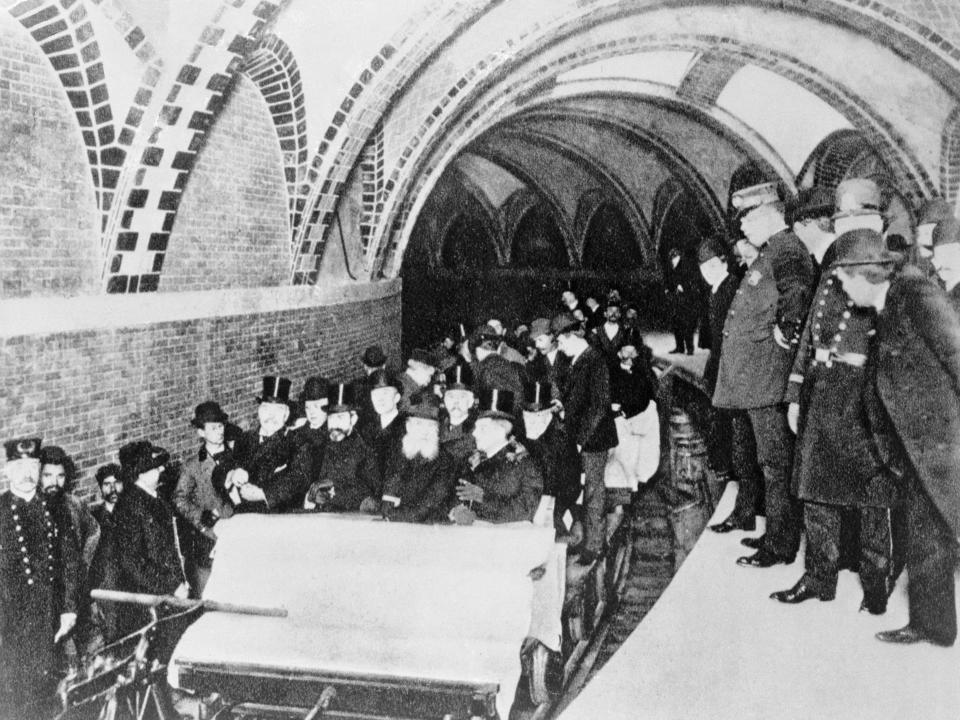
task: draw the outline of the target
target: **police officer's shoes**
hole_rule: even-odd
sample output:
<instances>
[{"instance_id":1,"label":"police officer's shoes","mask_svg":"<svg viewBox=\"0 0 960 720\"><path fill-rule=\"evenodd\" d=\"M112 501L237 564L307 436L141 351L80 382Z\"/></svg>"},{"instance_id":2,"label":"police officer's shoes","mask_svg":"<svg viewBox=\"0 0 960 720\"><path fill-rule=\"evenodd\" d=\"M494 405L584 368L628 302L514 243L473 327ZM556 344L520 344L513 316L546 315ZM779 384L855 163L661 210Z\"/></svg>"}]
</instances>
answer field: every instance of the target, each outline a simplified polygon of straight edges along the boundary
<instances>
[{"instance_id":1,"label":"police officer's shoes","mask_svg":"<svg viewBox=\"0 0 960 720\"><path fill-rule=\"evenodd\" d=\"M741 539L741 544L746 547L753 549L759 550L763 545L764 539L764 535L753 537L749 537Z\"/></svg>"},{"instance_id":2,"label":"police officer's shoes","mask_svg":"<svg viewBox=\"0 0 960 720\"><path fill-rule=\"evenodd\" d=\"M787 590L771 593L770 598L786 604L796 604L806 600L815 598L824 601L832 601L835 597L835 592L823 591L818 590L807 583L805 578L801 578L793 587Z\"/></svg>"},{"instance_id":3,"label":"police officer's shoes","mask_svg":"<svg viewBox=\"0 0 960 720\"><path fill-rule=\"evenodd\" d=\"M794 558L781 556L769 551L765 549L760 549L753 555L740 557L737 561L737 565L762 568L766 568L780 563L789 564L793 562Z\"/></svg>"},{"instance_id":4,"label":"police officer's shoes","mask_svg":"<svg viewBox=\"0 0 960 720\"><path fill-rule=\"evenodd\" d=\"M887 631L883 631L876 633L876 638L882 641L899 644L913 644L921 642L925 642L944 647L950 647L954 642L947 642L936 639L909 625L900 629Z\"/></svg>"},{"instance_id":5,"label":"police officer's shoes","mask_svg":"<svg viewBox=\"0 0 960 720\"><path fill-rule=\"evenodd\" d=\"M710 530L717 533L727 533L736 530L752 531L755 530L755 521L751 522L739 521L732 518L728 518L720 523L708 526Z\"/></svg>"}]
</instances>

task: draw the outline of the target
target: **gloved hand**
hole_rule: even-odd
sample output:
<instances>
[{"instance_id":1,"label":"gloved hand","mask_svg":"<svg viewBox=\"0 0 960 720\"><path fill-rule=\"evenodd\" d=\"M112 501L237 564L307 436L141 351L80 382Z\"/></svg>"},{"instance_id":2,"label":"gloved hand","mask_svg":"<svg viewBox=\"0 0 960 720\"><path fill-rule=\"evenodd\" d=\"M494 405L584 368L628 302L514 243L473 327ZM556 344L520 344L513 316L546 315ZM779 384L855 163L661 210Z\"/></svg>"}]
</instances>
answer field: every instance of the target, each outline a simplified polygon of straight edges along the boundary
<instances>
[{"instance_id":1,"label":"gloved hand","mask_svg":"<svg viewBox=\"0 0 960 720\"><path fill-rule=\"evenodd\" d=\"M60 615L60 625L58 630L55 635L54 640L55 644L68 635L74 627L76 623L77 617L76 613L64 613Z\"/></svg>"}]
</instances>

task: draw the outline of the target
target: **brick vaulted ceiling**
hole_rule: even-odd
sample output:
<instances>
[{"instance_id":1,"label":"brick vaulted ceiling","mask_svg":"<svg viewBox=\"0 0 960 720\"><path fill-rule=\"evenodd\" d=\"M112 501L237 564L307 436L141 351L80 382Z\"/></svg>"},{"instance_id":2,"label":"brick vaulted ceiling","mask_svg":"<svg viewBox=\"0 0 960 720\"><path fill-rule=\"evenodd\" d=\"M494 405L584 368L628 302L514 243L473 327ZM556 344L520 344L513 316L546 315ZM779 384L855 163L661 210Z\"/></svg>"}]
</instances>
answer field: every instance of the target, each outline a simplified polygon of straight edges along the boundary
<instances>
[{"instance_id":1,"label":"brick vaulted ceiling","mask_svg":"<svg viewBox=\"0 0 960 720\"><path fill-rule=\"evenodd\" d=\"M740 161L750 161L791 184L798 169L783 153L775 97L758 82L755 95L731 99L739 79L770 73L818 98L880 153L906 196L915 201L934 194L957 195L960 79L960 6L953 0L472 0L414 0L386 7L369 0L348 3L318 0L0 0L0 8L48 61L70 103L88 159L99 216L103 292L140 292L162 289L162 254L176 252L178 204L205 141L241 73L254 81L274 124L289 205L290 283L312 283L319 277L346 280L325 249L342 203L361 208L356 226L346 225L347 254L362 259L360 280L396 275L414 218L445 168L471 145L494 163L510 154L518 173L537 174L531 147L562 164L577 164L586 184L601 182L625 199L637 228L647 230L652 192L627 167L628 150L697 192L715 216L723 211L727 179ZM674 84L602 72L567 84L561 78L574 69L657 52L689 53L690 62ZM562 206L563 187L550 191ZM504 153L508 139L517 153Z\"/></svg>"}]
</instances>

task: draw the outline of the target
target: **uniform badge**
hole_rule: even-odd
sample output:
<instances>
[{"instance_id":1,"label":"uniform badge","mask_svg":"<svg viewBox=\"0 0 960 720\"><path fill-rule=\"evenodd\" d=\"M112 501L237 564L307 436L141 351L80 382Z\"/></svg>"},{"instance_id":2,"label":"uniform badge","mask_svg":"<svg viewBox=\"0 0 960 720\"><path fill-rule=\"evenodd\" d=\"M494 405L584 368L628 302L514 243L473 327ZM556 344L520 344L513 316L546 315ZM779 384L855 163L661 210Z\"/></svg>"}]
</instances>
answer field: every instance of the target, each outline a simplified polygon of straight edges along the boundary
<instances>
[{"instance_id":1,"label":"uniform badge","mask_svg":"<svg viewBox=\"0 0 960 720\"><path fill-rule=\"evenodd\" d=\"M748 277L748 283L752 286L756 286L762 278L762 274L757 270L753 270Z\"/></svg>"}]
</instances>

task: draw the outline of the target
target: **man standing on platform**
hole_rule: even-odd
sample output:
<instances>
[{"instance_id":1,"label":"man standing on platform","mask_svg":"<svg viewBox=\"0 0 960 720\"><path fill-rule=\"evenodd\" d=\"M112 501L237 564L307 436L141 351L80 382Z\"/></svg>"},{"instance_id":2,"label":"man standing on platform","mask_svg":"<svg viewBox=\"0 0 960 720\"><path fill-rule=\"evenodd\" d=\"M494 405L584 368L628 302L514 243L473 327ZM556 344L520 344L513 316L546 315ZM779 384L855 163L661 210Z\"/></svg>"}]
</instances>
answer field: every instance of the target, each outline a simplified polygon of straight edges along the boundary
<instances>
[{"instance_id":1,"label":"man standing on platform","mask_svg":"<svg viewBox=\"0 0 960 720\"><path fill-rule=\"evenodd\" d=\"M956 641L957 627L954 571L957 559L957 539L960 534L960 320L942 290L924 277L919 269L907 265L898 273L895 269L901 257L888 251L879 233L859 230L838 239L835 266L844 290L857 306L874 308L878 315L871 365L875 372L872 384L881 407L872 417L876 444L887 465L900 476L907 516L907 555L909 622L906 627L876 634L881 641L903 644L925 642L949 647Z\"/></svg>"},{"instance_id":2,"label":"man standing on platform","mask_svg":"<svg viewBox=\"0 0 960 720\"><path fill-rule=\"evenodd\" d=\"M76 581L80 560L75 544L63 537L61 529L38 488L40 469L40 438L29 438L5 442L6 461L1 474L11 487L0 496L0 718L32 718L52 716L56 712L55 691L58 680L56 673L56 644L73 629L76 622Z\"/></svg>"},{"instance_id":3,"label":"man standing on platform","mask_svg":"<svg viewBox=\"0 0 960 720\"><path fill-rule=\"evenodd\" d=\"M754 555L742 557L736 562L744 566L764 567L793 561L799 546L800 532L799 514L790 495L790 479L793 460L793 437L788 426L784 399L787 381L808 306L813 273L811 259L801 242L786 226L783 207L774 183L765 183L735 192L731 203L743 212L741 226L748 243L759 251L739 286L727 316L722 335L723 346L713 404L717 407L744 411L756 442L757 456L764 475L767 529L762 546Z\"/></svg>"},{"instance_id":4,"label":"man standing on platform","mask_svg":"<svg viewBox=\"0 0 960 720\"><path fill-rule=\"evenodd\" d=\"M115 590L118 588L118 573L119 553L116 537L116 506L123 489L122 473L119 465L111 463L98 468L96 478L103 502L93 507L91 511L100 528L100 537L90 570L90 587ZM117 607L115 603L94 603L96 610L94 614L100 624L104 644L109 644L118 639Z\"/></svg>"},{"instance_id":5,"label":"man standing on platform","mask_svg":"<svg viewBox=\"0 0 960 720\"><path fill-rule=\"evenodd\" d=\"M590 565L602 551L605 540L605 496L604 473L609 452L618 442L614 418L611 408L609 369L601 352L587 343L580 323L571 314L563 313L552 319L551 328L556 337L560 351L569 358L570 363L561 397L564 429L577 445L584 477L584 539L581 548L571 550L571 554L579 553L579 565Z\"/></svg>"}]
</instances>

